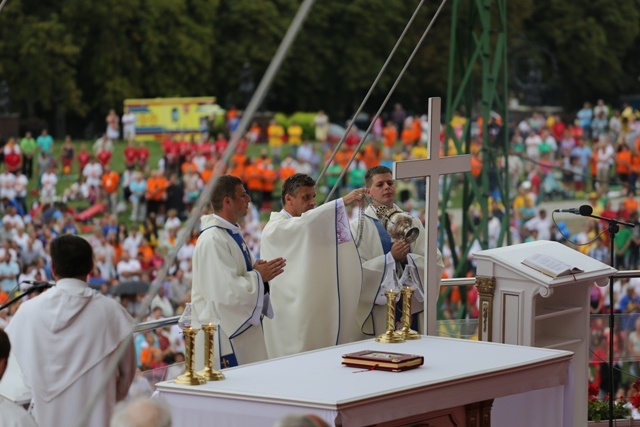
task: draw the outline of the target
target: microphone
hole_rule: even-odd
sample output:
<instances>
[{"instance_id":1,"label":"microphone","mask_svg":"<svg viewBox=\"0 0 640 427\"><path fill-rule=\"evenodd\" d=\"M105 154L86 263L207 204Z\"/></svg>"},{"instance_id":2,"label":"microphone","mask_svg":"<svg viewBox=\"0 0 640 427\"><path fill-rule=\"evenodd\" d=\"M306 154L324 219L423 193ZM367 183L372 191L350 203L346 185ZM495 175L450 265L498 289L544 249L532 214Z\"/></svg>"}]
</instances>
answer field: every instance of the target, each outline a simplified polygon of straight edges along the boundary
<instances>
[{"instance_id":1,"label":"microphone","mask_svg":"<svg viewBox=\"0 0 640 427\"><path fill-rule=\"evenodd\" d=\"M562 209L558 209L554 210L554 212L565 213L570 213L583 216L588 216L592 214L593 210L593 208L589 205L583 205L578 208Z\"/></svg>"},{"instance_id":2,"label":"microphone","mask_svg":"<svg viewBox=\"0 0 640 427\"><path fill-rule=\"evenodd\" d=\"M31 285L31 288L40 288L47 289L52 287L56 285L55 284L48 282L32 280L25 280L20 283L25 283Z\"/></svg>"}]
</instances>

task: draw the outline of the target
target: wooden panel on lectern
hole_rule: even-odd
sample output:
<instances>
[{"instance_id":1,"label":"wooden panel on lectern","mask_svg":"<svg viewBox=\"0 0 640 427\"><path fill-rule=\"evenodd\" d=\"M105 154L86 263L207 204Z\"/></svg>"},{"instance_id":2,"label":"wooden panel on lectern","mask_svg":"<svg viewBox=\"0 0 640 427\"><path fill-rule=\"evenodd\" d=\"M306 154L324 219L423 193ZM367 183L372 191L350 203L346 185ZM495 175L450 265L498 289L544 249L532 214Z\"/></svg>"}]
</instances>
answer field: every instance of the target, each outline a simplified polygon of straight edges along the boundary
<instances>
[{"instance_id":1,"label":"wooden panel on lectern","mask_svg":"<svg viewBox=\"0 0 640 427\"><path fill-rule=\"evenodd\" d=\"M502 300L502 307L503 305L502 316L503 319L512 319L512 321L507 322L503 322L503 329L500 335L502 338L501 342L507 344L522 345L521 332L521 319L519 315L521 311L520 304L521 299L519 294L515 293L504 293Z\"/></svg>"}]
</instances>

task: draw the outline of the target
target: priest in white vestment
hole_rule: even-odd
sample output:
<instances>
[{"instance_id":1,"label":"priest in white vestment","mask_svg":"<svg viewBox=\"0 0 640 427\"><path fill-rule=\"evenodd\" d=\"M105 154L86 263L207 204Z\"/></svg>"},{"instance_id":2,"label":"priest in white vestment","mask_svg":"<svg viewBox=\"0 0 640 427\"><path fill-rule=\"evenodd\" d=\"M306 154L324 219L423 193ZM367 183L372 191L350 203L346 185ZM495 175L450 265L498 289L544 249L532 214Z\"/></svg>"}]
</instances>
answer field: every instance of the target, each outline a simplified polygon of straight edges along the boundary
<instances>
[{"instance_id":1,"label":"priest in white vestment","mask_svg":"<svg viewBox=\"0 0 640 427\"><path fill-rule=\"evenodd\" d=\"M356 330L356 311L361 285L361 270L358 256L350 230L345 206L363 198L363 189L354 190L341 199L329 202L315 209L315 182L310 176L303 174L294 174L283 183L282 195L283 209L279 212L273 212L263 231L261 239L261 255L267 258L281 256L287 259L288 265L285 272L270 282L270 294L274 317L264 321L265 337L269 358L279 357L353 341Z\"/></svg>"},{"instance_id":2,"label":"priest in white vestment","mask_svg":"<svg viewBox=\"0 0 640 427\"><path fill-rule=\"evenodd\" d=\"M243 239L241 230L237 223L247 214L250 197L246 192L240 179L229 175L224 175L218 178L211 198L214 214L201 217L201 233L197 241L192 261L193 269L192 301L197 316L204 314L208 302L213 302L215 312L219 317L217 360L215 364L223 368L260 361L267 358L262 325L263 314L269 314L269 303L267 290L265 284L284 271L285 261L281 256L269 261L259 260L254 263L247 245ZM196 350L196 367L199 363L198 358L202 351ZM197 343L202 342L202 333L199 333ZM197 349L202 349L203 345L196 345Z\"/></svg>"},{"instance_id":3,"label":"priest in white vestment","mask_svg":"<svg viewBox=\"0 0 640 427\"><path fill-rule=\"evenodd\" d=\"M117 365L118 369L107 382L90 414L86 426L107 427L117 401L125 399L136 370L135 350L131 334L133 319L121 305L87 286L86 280L93 267L93 253L90 244L83 238L72 235L63 235L53 240L50 245L53 275L56 280L55 287L23 303L17 311L6 330L12 342L15 356L24 376L25 385L32 390L33 416L40 427L74 426L79 422L79 414L86 408L120 347L124 346L125 350Z\"/></svg>"},{"instance_id":4,"label":"priest in white vestment","mask_svg":"<svg viewBox=\"0 0 640 427\"><path fill-rule=\"evenodd\" d=\"M361 219L352 221L351 229L356 239L361 238L358 250L362 264L363 272L362 290L357 314L360 333L359 340L383 334L386 329L386 298L382 289L382 283L387 268L395 268L397 274L400 278L405 265L410 264L416 266L419 273L419 285L424 292L424 261L425 235L424 228L420 220L413 217L412 226L418 228L419 236L411 245L403 240L393 241L377 216L374 206L384 206L401 210L393 202L395 198L396 190L391 170L384 166L376 166L368 170L365 179L366 192L373 202L366 209ZM412 303L412 314L420 313L419 332L423 334L423 303L415 294ZM438 250L435 266L438 270L437 277L441 277L444 265L441 253ZM359 220L362 221L362 235L357 237Z\"/></svg>"},{"instance_id":5,"label":"priest in white vestment","mask_svg":"<svg viewBox=\"0 0 640 427\"><path fill-rule=\"evenodd\" d=\"M24 408L0 396L0 426L5 427L37 427L37 426L34 420L27 412ZM7 335L1 327L0 329L0 381L1 381L8 364L10 351L11 346Z\"/></svg>"}]
</instances>

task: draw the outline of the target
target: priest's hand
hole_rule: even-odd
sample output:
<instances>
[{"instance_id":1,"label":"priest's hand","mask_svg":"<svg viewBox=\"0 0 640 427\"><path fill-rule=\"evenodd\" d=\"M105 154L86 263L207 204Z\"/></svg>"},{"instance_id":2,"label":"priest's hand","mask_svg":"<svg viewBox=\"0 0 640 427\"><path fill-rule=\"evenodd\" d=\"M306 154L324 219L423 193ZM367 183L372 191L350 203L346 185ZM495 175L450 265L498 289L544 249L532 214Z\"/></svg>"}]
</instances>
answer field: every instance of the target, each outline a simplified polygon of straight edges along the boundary
<instances>
[{"instance_id":1,"label":"priest's hand","mask_svg":"<svg viewBox=\"0 0 640 427\"><path fill-rule=\"evenodd\" d=\"M280 257L270 261L260 260L256 261L253 267L259 272L264 282L268 282L283 272L286 265L286 260Z\"/></svg>"},{"instance_id":2,"label":"priest's hand","mask_svg":"<svg viewBox=\"0 0 640 427\"><path fill-rule=\"evenodd\" d=\"M345 205L349 205L355 202L359 202L364 199L365 191L362 187L357 189L353 190L343 197L343 201Z\"/></svg>"},{"instance_id":3,"label":"priest's hand","mask_svg":"<svg viewBox=\"0 0 640 427\"><path fill-rule=\"evenodd\" d=\"M404 240L398 240L392 244L391 253L393 257L396 262L406 262L407 255L410 251L411 247L409 243Z\"/></svg>"}]
</instances>

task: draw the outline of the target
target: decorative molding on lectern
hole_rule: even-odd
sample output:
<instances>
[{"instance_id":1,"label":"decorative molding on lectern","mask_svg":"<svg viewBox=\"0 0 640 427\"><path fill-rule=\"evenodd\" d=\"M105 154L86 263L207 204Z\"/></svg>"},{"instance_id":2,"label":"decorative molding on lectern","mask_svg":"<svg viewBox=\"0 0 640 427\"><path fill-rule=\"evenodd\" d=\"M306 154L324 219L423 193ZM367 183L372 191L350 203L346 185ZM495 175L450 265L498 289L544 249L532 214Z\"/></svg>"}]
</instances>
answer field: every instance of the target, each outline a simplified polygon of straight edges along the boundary
<instances>
[{"instance_id":1,"label":"decorative molding on lectern","mask_svg":"<svg viewBox=\"0 0 640 427\"><path fill-rule=\"evenodd\" d=\"M476 286L478 289L480 301L479 303L480 315L479 336L479 340L491 342L492 340L493 314L493 308L494 296L496 285L496 277L476 276Z\"/></svg>"},{"instance_id":2,"label":"decorative molding on lectern","mask_svg":"<svg viewBox=\"0 0 640 427\"><path fill-rule=\"evenodd\" d=\"M465 427L491 427L491 411L494 399L483 401L465 405L466 419Z\"/></svg>"}]
</instances>

